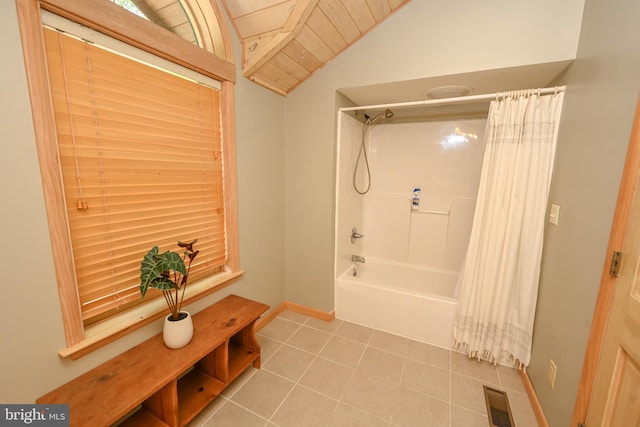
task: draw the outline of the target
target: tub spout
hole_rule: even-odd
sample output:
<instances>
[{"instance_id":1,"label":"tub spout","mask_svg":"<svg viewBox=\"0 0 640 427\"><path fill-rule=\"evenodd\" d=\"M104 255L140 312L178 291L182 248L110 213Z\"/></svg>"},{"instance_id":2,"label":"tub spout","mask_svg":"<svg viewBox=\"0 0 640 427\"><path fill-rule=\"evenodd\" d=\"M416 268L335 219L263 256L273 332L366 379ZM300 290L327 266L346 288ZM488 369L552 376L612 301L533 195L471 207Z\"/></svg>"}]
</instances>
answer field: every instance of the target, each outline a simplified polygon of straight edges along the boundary
<instances>
[{"instance_id":1,"label":"tub spout","mask_svg":"<svg viewBox=\"0 0 640 427\"><path fill-rule=\"evenodd\" d=\"M351 262L356 262L365 263L365 258L362 256L356 255L352 255L351 260L353 261Z\"/></svg>"}]
</instances>

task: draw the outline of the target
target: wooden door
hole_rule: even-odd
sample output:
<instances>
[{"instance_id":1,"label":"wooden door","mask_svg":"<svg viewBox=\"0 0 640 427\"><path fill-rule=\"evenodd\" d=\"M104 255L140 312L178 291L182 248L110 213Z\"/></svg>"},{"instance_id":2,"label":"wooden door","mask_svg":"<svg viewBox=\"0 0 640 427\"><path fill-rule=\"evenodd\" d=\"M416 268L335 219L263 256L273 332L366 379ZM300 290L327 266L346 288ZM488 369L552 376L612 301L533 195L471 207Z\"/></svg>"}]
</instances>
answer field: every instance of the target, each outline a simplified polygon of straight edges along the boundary
<instances>
[{"instance_id":1,"label":"wooden door","mask_svg":"<svg viewBox=\"0 0 640 427\"><path fill-rule=\"evenodd\" d=\"M589 401L585 423L587 427L640 427L640 193L640 173L638 169L637 154L640 143L640 134L638 130L640 119L640 104L636 116L625 172L629 172L629 166L633 171L633 175L622 181L619 200L626 198L631 207L624 212L615 212L626 217L626 228L623 236L622 253L622 263L618 279L612 282L613 294L605 329L591 397Z\"/></svg>"}]
</instances>

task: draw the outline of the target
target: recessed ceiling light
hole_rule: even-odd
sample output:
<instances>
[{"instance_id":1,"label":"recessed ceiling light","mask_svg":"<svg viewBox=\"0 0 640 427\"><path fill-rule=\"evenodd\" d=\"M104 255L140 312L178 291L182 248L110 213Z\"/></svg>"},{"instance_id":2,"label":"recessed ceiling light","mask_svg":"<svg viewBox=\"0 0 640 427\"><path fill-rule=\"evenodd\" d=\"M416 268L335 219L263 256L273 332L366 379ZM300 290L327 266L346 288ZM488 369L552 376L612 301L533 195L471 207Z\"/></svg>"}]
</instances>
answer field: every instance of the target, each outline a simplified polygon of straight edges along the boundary
<instances>
[{"instance_id":1,"label":"recessed ceiling light","mask_svg":"<svg viewBox=\"0 0 640 427\"><path fill-rule=\"evenodd\" d=\"M455 97L459 97L468 95L473 89L473 88L467 86L459 85L450 85L446 86L441 86L430 89L426 93L426 97L432 99L441 99Z\"/></svg>"}]
</instances>

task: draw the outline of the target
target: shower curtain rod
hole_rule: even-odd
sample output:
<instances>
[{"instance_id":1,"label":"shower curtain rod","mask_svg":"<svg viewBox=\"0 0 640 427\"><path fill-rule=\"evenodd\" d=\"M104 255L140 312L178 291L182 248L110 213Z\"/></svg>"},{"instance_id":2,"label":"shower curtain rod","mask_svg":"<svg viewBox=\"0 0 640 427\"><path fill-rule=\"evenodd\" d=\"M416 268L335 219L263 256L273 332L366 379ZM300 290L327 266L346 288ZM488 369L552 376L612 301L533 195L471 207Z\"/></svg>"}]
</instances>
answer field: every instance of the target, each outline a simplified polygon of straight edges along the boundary
<instances>
[{"instance_id":1,"label":"shower curtain rod","mask_svg":"<svg viewBox=\"0 0 640 427\"><path fill-rule=\"evenodd\" d=\"M432 99L428 100L386 104L370 105L354 107L348 107L340 108L339 111L351 111L371 109L392 108L396 108L418 106L423 106L449 104L464 102L490 100L494 99L499 96L513 91L505 91L503 92L499 92L487 94L464 96L440 99ZM567 86L558 86L554 87L537 89L531 89L532 93L538 94L547 94L559 92L563 92Z\"/></svg>"}]
</instances>

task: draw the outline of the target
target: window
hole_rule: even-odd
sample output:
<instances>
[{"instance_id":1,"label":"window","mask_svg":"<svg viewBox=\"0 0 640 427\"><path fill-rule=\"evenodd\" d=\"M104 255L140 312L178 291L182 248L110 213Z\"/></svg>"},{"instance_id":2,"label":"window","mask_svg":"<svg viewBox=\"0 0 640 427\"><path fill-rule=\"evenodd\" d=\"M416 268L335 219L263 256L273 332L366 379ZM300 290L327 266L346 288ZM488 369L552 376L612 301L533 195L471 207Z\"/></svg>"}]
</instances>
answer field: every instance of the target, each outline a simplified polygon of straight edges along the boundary
<instances>
[{"instance_id":1,"label":"window","mask_svg":"<svg viewBox=\"0 0 640 427\"><path fill-rule=\"evenodd\" d=\"M142 0L110 0L114 3L134 14L152 22L178 35L189 42L199 45L199 41L191 21L188 17L184 5L178 0L165 1L161 3L156 1Z\"/></svg>"},{"instance_id":2,"label":"window","mask_svg":"<svg viewBox=\"0 0 640 427\"><path fill-rule=\"evenodd\" d=\"M225 44L224 28L216 22L212 23L210 17L221 16L211 1L193 0L109 0L126 10L151 22L212 53L221 58L227 57L228 48Z\"/></svg>"},{"instance_id":3,"label":"window","mask_svg":"<svg viewBox=\"0 0 640 427\"><path fill-rule=\"evenodd\" d=\"M154 23L126 22L141 19L103 0L94 0L67 7L62 0L18 0L23 43L31 94L35 128L53 246L57 277L68 346L61 354L77 357L161 316L166 310L163 299L141 301L137 285L141 258L154 244L170 250L177 240L199 239L197 246L201 253L192 269L186 301L193 300L237 279L241 273L238 267L233 136L233 64L170 34L163 34L161 47L153 47L157 36ZM93 27L97 32L59 18L58 14L81 18L82 23ZM45 20L65 32L41 25L38 4L44 9ZM112 29L113 14L118 15L121 28ZM142 28L131 39L125 28ZM38 48L38 36L44 39L44 50ZM45 63L49 73L38 72ZM104 38L104 32L117 39ZM130 45L144 48L140 52ZM98 40L90 43L93 34Z\"/></svg>"}]
</instances>

